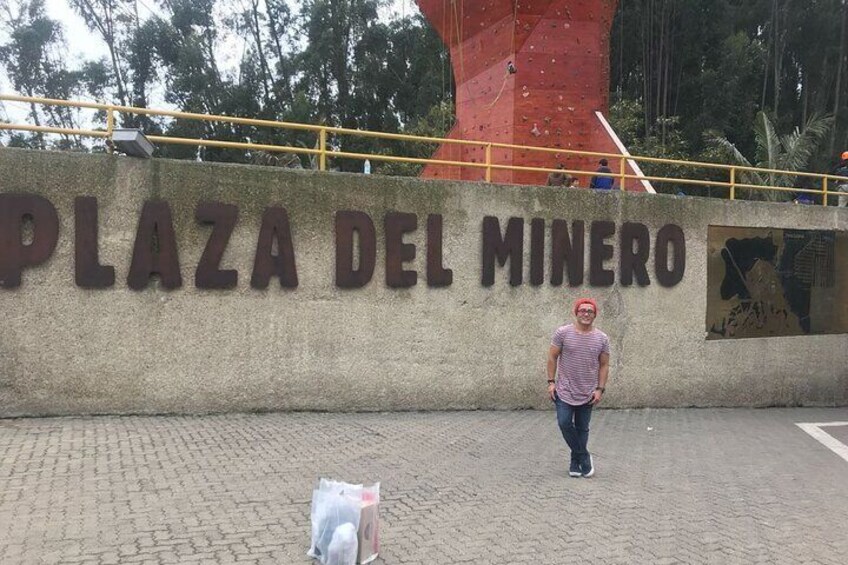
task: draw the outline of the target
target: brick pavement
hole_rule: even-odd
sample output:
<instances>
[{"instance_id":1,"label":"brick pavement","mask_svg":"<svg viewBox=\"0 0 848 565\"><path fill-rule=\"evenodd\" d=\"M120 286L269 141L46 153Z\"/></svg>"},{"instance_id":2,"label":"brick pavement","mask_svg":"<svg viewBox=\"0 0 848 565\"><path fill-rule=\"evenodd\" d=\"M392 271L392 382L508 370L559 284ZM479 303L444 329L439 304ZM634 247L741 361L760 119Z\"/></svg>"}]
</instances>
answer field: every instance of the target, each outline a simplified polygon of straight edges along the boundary
<instances>
[{"instance_id":1,"label":"brick pavement","mask_svg":"<svg viewBox=\"0 0 848 565\"><path fill-rule=\"evenodd\" d=\"M480 412L361 414L271 414L192 417L104 417L0 420L0 564L145 564L308 564L310 491L318 477L382 482L382 564L480 563L703 563L848 564L848 464L793 424L797 422L848 421L848 409L693 409L595 412L591 445L598 473L592 480L567 478L566 453L551 412Z\"/></svg>"}]
</instances>

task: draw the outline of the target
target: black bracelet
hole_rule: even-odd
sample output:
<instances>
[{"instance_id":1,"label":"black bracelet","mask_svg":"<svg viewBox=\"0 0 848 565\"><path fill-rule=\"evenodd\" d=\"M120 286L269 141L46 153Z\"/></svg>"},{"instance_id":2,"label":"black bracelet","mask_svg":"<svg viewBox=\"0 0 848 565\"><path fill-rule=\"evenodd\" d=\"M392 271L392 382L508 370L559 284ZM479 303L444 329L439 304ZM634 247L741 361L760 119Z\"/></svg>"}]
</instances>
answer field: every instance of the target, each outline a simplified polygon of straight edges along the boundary
<instances>
[{"instance_id":1,"label":"black bracelet","mask_svg":"<svg viewBox=\"0 0 848 565\"><path fill-rule=\"evenodd\" d=\"M550 379L546 382L548 382L548 384L552 384L555 383L555 380Z\"/></svg>"}]
</instances>

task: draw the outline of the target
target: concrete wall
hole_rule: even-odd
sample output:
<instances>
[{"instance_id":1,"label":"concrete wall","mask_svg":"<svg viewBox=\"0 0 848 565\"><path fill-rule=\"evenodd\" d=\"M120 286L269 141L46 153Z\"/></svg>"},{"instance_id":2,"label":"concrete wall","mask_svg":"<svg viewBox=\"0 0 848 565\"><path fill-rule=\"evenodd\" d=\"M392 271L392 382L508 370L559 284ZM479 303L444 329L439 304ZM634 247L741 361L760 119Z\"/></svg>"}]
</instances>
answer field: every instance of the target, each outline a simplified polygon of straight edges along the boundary
<instances>
[{"instance_id":1,"label":"concrete wall","mask_svg":"<svg viewBox=\"0 0 848 565\"><path fill-rule=\"evenodd\" d=\"M843 335L705 341L707 227L711 225L848 229L848 210L636 194L604 193L278 170L269 168L4 149L0 153L0 191L45 195L56 207L60 218L59 244L48 262L26 271L19 289L0 289L0 416L96 413L142 413L271 410L365 410L546 408L544 362L553 329L571 319L570 304L577 295L596 295L602 310L596 324L612 337L611 375L605 405L615 407L848 405L848 339ZM481 224L485 215L524 218L527 242L532 218L646 223L653 233L667 222L682 225L687 239L687 272L679 285L666 289L653 281L649 287L574 288L528 284L509 287L507 269L498 269L495 286L481 286ZM173 210L184 286L180 289L132 291L125 284L141 206L149 198L165 198ZM252 290L249 284L262 211L271 204L285 206L290 217L300 283L297 289ZM345 290L335 287L334 214L343 209L370 213L378 229L378 261L373 280L363 289ZM203 199L238 204L241 213L221 267L239 270L239 287L230 291L205 291L194 288L194 272L210 230L194 222L194 206ZM74 284L74 197L97 196L100 208L100 261L116 268L116 285L107 290L83 290ZM383 217L388 210L418 214L419 230L404 239L417 246L418 286L402 290L385 287ZM427 214L444 215L444 264L453 270L452 286L428 289L425 280Z\"/></svg>"}]
</instances>

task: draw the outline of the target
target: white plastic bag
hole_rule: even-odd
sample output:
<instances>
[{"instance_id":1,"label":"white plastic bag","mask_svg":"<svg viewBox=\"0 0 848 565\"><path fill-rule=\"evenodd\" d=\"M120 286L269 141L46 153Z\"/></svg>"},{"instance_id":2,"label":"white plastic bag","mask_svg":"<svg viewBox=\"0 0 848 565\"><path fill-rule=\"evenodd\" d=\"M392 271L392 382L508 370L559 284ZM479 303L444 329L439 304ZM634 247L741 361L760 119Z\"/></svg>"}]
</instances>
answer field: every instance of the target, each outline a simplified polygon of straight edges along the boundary
<instances>
[{"instance_id":1,"label":"white plastic bag","mask_svg":"<svg viewBox=\"0 0 848 565\"><path fill-rule=\"evenodd\" d=\"M351 523L347 522L335 528L326 553L326 561L327 565L355 565L357 557L358 551L357 528Z\"/></svg>"},{"instance_id":2,"label":"white plastic bag","mask_svg":"<svg viewBox=\"0 0 848 565\"><path fill-rule=\"evenodd\" d=\"M311 557L318 559L322 565L355 565L358 549L356 534L359 525L360 505L362 486L321 479L318 489L313 491L311 515L312 533L312 544L307 554ZM336 543L331 557L330 549L335 537ZM352 547L348 536L353 531Z\"/></svg>"},{"instance_id":3,"label":"white plastic bag","mask_svg":"<svg viewBox=\"0 0 848 565\"><path fill-rule=\"evenodd\" d=\"M359 552L358 541L361 512L365 506L373 506L379 502L379 483L369 487L321 479L318 488L313 491L311 514L312 536L312 543L307 555L319 560L322 565L355 565ZM376 558L378 549L377 531L365 539L375 547L366 547L361 562L366 564ZM376 528L376 515L374 515L373 526L369 523L369 533L371 527Z\"/></svg>"}]
</instances>

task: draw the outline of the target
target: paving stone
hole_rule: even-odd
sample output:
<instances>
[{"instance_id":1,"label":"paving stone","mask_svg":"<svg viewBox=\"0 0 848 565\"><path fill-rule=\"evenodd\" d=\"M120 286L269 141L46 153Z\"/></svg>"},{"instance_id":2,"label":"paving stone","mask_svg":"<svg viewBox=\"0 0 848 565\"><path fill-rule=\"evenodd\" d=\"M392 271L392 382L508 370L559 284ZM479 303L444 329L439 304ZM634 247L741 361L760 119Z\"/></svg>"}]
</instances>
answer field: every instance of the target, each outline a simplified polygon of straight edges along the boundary
<instances>
[{"instance_id":1,"label":"paving stone","mask_svg":"<svg viewBox=\"0 0 848 565\"><path fill-rule=\"evenodd\" d=\"M187 417L103 417L0 420L0 564L62 563L141 563L152 564L308 563L311 492L319 476L354 482L381 482L381 555L376 564L489 563L797 563L848 564L848 463L795 426L795 422L848 421L848 409L686 410L595 411L590 442L598 474L590 480L567 477L567 452L551 412L476 412L361 414L245 414Z\"/></svg>"}]
</instances>

